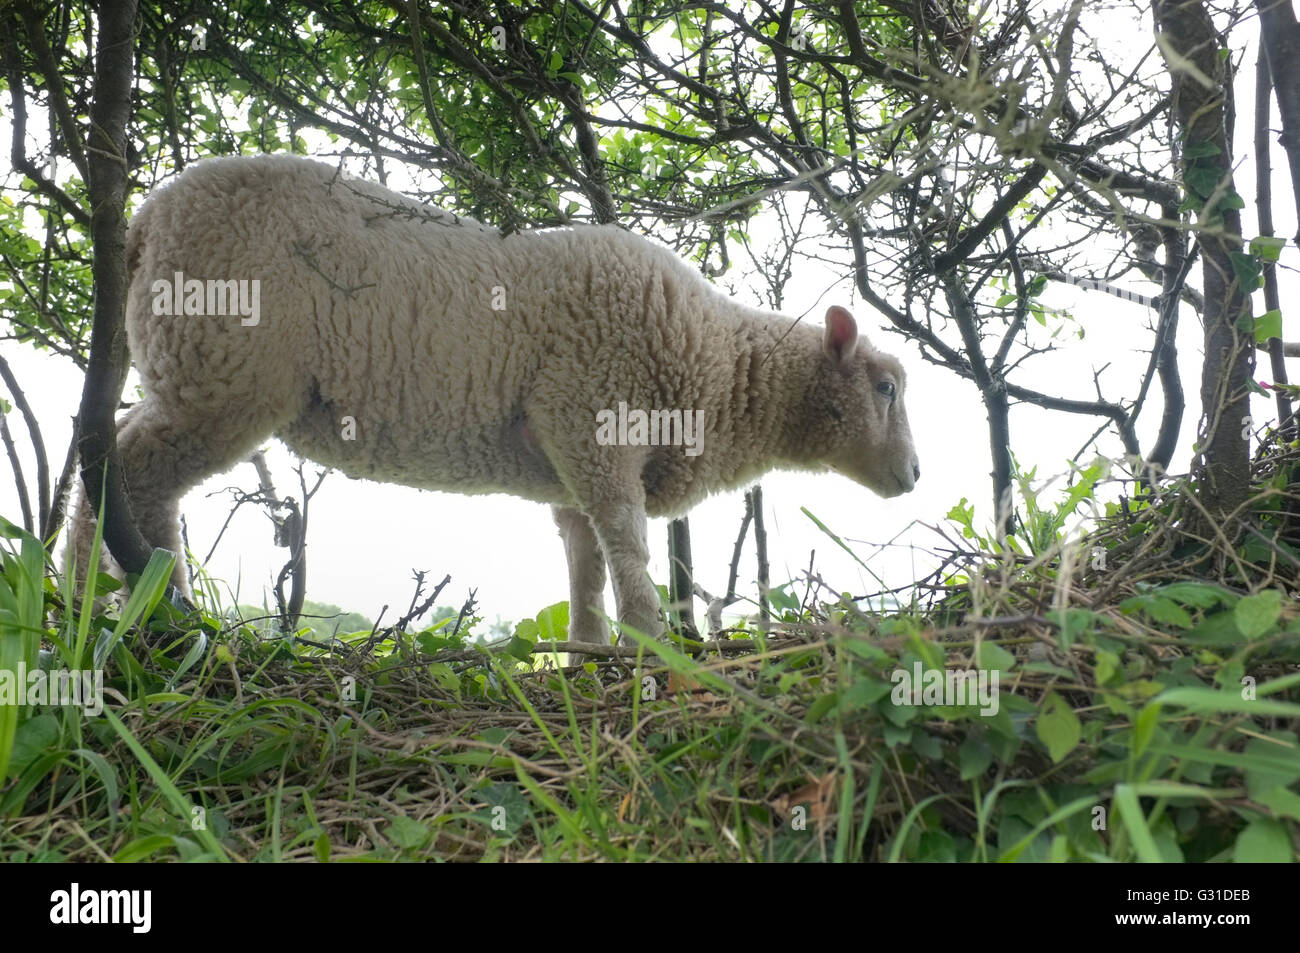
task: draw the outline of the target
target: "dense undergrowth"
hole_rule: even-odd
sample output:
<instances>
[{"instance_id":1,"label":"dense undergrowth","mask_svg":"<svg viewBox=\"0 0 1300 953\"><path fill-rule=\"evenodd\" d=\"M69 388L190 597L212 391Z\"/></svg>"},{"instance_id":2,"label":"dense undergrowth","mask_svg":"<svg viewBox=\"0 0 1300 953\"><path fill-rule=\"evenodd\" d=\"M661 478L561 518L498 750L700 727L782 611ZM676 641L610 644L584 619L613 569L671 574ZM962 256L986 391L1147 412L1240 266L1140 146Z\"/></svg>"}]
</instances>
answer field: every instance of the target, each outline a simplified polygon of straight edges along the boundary
<instances>
[{"instance_id":1,"label":"dense undergrowth","mask_svg":"<svg viewBox=\"0 0 1300 953\"><path fill-rule=\"evenodd\" d=\"M770 628L739 627L708 643L639 641L639 655L565 667L547 641L564 638L566 608L554 606L490 649L474 642L480 619L445 620L422 632L361 632L322 641L311 629L268 638L265 626L226 617L211 588L199 613L185 615L163 599L168 561L151 564L124 607L101 614L60 575L40 542L10 525L0 587L0 671L103 670L103 714L0 698L0 852L6 860L841 860L974 861L1295 860L1300 840L1300 616L1295 601L1300 534L1292 513L1300 502L1297 454L1289 450L1257 461L1258 493L1230 531L1203 519L1187 488L1169 487L1159 499L1114 503L1086 539L1065 543L1064 518L1089 496L1100 472L1083 471L1060 504L1039 511L1033 495L1009 544L982 539L961 506L946 564L909 594L910 602L836 594L812 581L775 591ZM976 670L998 689L983 701L921 696L919 706L900 696L899 675Z\"/></svg>"}]
</instances>

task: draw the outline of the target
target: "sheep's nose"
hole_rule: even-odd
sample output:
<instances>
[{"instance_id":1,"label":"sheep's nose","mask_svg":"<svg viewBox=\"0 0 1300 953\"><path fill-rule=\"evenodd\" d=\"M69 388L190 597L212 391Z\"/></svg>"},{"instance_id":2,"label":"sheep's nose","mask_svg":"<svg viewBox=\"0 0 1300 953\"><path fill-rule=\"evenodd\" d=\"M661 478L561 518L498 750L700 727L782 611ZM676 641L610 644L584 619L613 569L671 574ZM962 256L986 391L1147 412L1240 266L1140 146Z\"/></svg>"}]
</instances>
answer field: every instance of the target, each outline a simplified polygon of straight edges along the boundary
<instances>
[{"instance_id":1,"label":"sheep's nose","mask_svg":"<svg viewBox=\"0 0 1300 953\"><path fill-rule=\"evenodd\" d=\"M918 459L914 457L911 464L912 473L914 481L919 481L920 475L920 468Z\"/></svg>"}]
</instances>

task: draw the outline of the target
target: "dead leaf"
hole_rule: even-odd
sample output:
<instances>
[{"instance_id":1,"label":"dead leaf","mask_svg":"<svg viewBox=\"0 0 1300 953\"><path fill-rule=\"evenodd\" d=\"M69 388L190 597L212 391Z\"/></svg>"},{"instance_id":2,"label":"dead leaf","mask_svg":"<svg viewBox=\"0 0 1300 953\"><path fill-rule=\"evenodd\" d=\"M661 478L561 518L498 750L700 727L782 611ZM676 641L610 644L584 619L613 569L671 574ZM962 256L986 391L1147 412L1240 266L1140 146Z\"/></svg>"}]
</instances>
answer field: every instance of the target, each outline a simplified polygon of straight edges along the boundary
<instances>
[{"instance_id":1,"label":"dead leaf","mask_svg":"<svg viewBox=\"0 0 1300 953\"><path fill-rule=\"evenodd\" d=\"M723 700L718 696L704 688L698 680L688 675L680 675L676 672L669 672L667 684L667 691L671 694L689 693L693 701L715 704Z\"/></svg>"},{"instance_id":2,"label":"dead leaf","mask_svg":"<svg viewBox=\"0 0 1300 953\"><path fill-rule=\"evenodd\" d=\"M836 780L836 772L829 772L818 780L813 780L803 787L792 793L778 796L771 803L775 810L787 817L791 815L794 808L805 803L808 809L808 819L822 823L834 815Z\"/></svg>"}]
</instances>

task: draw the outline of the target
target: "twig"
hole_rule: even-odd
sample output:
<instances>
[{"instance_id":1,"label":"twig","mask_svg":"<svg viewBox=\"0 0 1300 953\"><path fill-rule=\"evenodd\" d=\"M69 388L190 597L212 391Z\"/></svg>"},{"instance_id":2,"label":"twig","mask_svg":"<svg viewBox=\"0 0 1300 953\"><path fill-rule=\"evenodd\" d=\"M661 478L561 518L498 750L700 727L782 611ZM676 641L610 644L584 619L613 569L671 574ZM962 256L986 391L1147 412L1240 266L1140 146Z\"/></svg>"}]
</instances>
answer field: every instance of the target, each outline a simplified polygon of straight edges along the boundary
<instances>
[{"instance_id":1,"label":"twig","mask_svg":"<svg viewBox=\"0 0 1300 953\"><path fill-rule=\"evenodd\" d=\"M475 600L477 589L471 589L467 598L462 606L452 633L454 639L458 634L464 619L477 608Z\"/></svg>"},{"instance_id":2,"label":"twig","mask_svg":"<svg viewBox=\"0 0 1300 953\"><path fill-rule=\"evenodd\" d=\"M451 575L447 575L437 585L427 599L417 607L416 603L422 592L426 573L422 571L414 571L414 576L417 584L407 613L399 619L393 628L398 631L405 631L408 624L428 612L443 589L451 580Z\"/></svg>"},{"instance_id":3,"label":"twig","mask_svg":"<svg viewBox=\"0 0 1300 953\"><path fill-rule=\"evenodd\" d=\"M760 624L765 627L770 620L770 612L768 598L768 591L770 583L770 571L767 547L767 537L762 510L762 491L761 484L756 484L747 494L751 501L754 527L757 562L757 580L759 591Z\"/></svg>"},{"instance_id":4,"label":"twig","mask_svg":"<svg viewBox=\"0 0 1300 953\"><path fill-rule=\"evenodd\" d=\"M2 439L12 467L16 488L23 517L24 527L29 533L35 533L37 529L34 523L29 494L20 460L9 428L6 414L0 412L0 439Z\"/></svg>"},{"instance_id":5,"label":"twig","mask_svg":"<svg viewBox=\"0 0 1300 953\"><path fill-rule=\"evenodd\" d=\"M0 356L0 376L4 381L24 419L32 445L37 466L38 518L37 525L42 533L48 522L51 502L48 461L39 423L6 360Z\"/></svg>"}]
</instances>

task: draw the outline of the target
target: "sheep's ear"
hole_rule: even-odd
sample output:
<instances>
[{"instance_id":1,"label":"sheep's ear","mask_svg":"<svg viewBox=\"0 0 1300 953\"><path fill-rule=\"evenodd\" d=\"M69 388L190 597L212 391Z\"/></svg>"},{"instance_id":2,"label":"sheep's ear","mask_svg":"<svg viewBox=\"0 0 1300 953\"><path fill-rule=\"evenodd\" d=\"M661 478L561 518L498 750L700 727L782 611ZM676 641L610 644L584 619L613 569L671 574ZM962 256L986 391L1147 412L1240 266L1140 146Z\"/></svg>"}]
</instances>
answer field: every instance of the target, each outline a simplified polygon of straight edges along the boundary
<instances>
[{"instance_id":1,"label":"sheep's ear","mask_svg":"<svg viewBox=\"0 0 1300 953\"><path fill-rule=\"evenodd\" d=\"M831 306L827 311L825 319L824 351L833 362L844 364L852 358L858 339L858 332L855 319L847 309L839 306Z\"/></svg>"}]
</instances>

